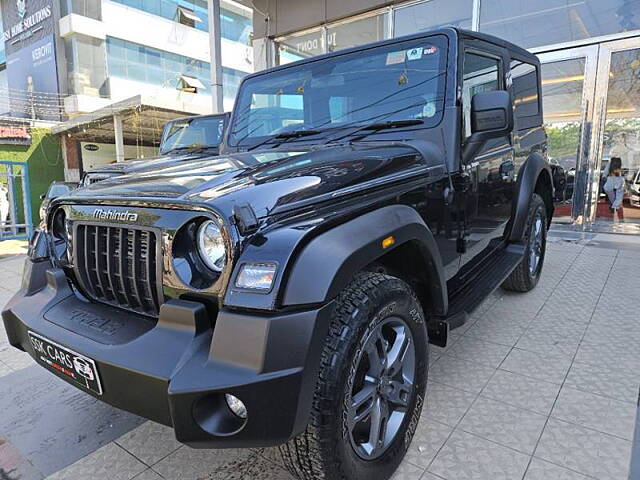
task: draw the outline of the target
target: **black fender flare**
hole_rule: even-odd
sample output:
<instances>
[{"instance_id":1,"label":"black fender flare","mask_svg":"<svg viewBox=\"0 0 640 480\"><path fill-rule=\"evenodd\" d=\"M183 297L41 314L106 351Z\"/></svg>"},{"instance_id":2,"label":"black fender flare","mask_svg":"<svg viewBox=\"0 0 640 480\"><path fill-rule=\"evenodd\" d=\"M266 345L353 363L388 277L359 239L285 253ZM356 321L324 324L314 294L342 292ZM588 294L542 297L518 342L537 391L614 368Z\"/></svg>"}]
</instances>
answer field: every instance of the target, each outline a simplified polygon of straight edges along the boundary
<instances>
[{"instance_id":1,"label":"black fender flare","mask_svg":"<svg viewBox=\"0 0 640 480\"><path fill-rule=\"evenodd\" d=\"M540 175L547 175L552 189L553 189L553 183L551 169L545 157L540 152L533 152L529 156L521 168L518 176L512 211L509 240L513 242L521 241L524 237L530 202L538 181ZM553 191L551 197L553 200Z\"/></svg>"},{"instance_id":2,"label":"black fender flare","mask_svg":"<svg viewBox=\"0 0 640 480\"><path fill-rule=\"evenodd\" d=\"M440 253L432 233L415 209L405 205L391 205L369 212L326 231L311 240L301 251L290 268L282 297L282 306L288 306L324 303L334 298L344 289L357 273L384 255L408 242L415 242L422 258L411 260L422 262L432 303L431 309L438 314L444 314L448 306L446 282ZM395 243L385 249L382 245L382 240L392 235Z\"/></svg>"}]
</instances>

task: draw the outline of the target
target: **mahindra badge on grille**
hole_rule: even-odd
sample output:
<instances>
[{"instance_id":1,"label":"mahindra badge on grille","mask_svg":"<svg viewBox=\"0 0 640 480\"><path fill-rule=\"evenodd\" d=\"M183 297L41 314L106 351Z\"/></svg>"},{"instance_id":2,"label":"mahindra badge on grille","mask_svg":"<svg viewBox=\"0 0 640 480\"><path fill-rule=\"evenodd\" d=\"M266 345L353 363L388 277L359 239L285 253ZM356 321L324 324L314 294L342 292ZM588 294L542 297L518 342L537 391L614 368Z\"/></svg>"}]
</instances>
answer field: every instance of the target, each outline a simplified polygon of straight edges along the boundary
<instances>
[{"instance_id":1,"label":"mahindra badge on grille","mask_svg":"<svg viewBox=\"0 0 640 480\"><path fill-rule=\"evenodd\" d=\"M127 211L106 210L102 209L95 209L92 215L94 219L105 220L115 220L131 222L136 222L138 218L138 214Z\"/></svg>"}]
</instances>

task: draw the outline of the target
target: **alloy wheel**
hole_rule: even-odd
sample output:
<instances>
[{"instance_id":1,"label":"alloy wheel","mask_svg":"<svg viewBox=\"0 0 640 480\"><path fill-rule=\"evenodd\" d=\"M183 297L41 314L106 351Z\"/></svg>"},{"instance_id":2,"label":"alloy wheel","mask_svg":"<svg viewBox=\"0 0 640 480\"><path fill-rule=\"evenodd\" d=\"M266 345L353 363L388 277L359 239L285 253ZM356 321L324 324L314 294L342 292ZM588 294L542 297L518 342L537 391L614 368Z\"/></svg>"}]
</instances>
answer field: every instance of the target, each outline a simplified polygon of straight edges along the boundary
<instances>
[{"instance_id":1,"label":"alloy wheel","mask_svg":"<svg viewBox=\"0 0 640 480\"><path fill-rule=\"evenodd\" d=\"M413 338L409 327L403 319L396 317L390 317L379 323L369 334L359 355L352 388L347 400L346 423L353 448L360 457L366 460L373 460L383 454L394 440L408 412L415 384L416 358Z\"/></svg>"}]
</instances>

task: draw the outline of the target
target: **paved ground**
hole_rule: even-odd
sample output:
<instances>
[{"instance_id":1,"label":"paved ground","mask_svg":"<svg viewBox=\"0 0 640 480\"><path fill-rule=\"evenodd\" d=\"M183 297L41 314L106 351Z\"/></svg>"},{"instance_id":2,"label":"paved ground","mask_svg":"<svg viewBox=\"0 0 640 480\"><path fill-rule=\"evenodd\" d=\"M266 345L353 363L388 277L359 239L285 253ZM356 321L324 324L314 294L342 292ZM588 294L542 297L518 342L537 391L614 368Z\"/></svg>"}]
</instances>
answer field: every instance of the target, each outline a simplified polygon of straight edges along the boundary
<instances>
[{"instance_id":1,"label":"paved ground","mask_svg":"<svg viewBox=\"0 0 640 480\"><path fill-rule=\"evenodd\" d=\"M411 448L395 480L479 479L574 480L591 478L624 480L628 478L640 377L640 282L636 281L640 265L640 238L599 234L586 242L568 242L555 237L550 244L543 277L537 289L526 295L499 291L490 297L466 326L456 331L447 350L432 348L430 377L425 410ZM28 356L9 348L0 326L0 478L109 479L241 479L288 480L275 450L198 451L177 444L169 429L107 407L60 381L32 362ZM4 303L19 284L21 259L0 259L0 305Z\"/></svg>"}]
</instances>

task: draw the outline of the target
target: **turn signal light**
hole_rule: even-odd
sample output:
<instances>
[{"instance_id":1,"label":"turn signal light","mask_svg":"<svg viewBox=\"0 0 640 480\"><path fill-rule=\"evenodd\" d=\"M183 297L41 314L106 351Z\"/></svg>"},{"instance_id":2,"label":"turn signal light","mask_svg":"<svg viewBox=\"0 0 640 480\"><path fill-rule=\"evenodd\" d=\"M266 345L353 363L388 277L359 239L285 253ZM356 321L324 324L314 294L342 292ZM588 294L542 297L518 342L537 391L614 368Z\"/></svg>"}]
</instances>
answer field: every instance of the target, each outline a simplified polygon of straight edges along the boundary
<instances>
[{"instance_id":1,"label":"turn signal light","mask_svg":"<svg viewBox=\"0 0 640 480\"><path fill-rule=\"evenodd\" d=\"M241 267L235 283L236 287L246 289L257 290L265 292L271 290L275 277L277 266L275 263L244 263Z\"/></svg>"}]
</instances>

